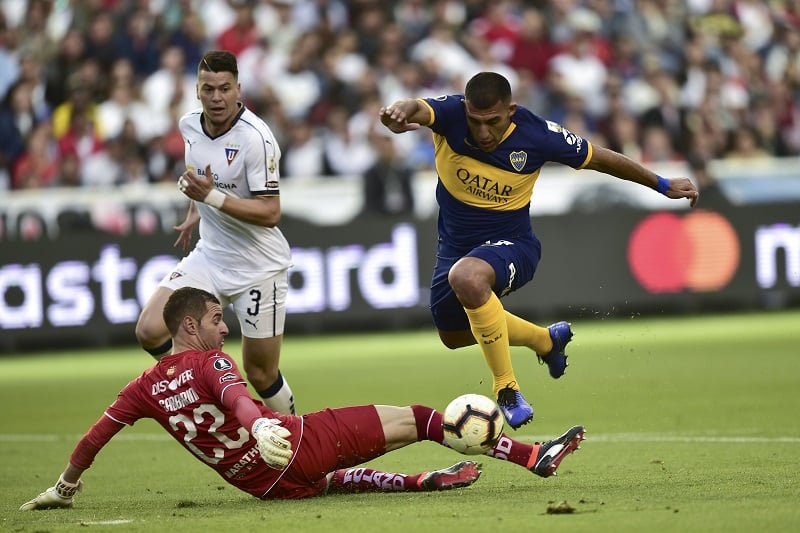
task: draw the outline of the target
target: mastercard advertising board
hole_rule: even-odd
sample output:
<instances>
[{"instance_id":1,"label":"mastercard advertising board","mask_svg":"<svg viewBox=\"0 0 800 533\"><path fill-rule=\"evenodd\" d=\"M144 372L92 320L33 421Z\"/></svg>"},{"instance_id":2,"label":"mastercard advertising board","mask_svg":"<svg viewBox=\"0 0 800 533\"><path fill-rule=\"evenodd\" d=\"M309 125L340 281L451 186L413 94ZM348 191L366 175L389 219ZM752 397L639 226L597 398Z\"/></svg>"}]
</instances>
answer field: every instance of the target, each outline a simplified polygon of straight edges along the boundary
<instances>
[{"instance_id":1,"label":"mastercard advertising board","mask_svg":"<svg viewBox=\"0 0 800 533\"><path fill-rule=\"evenodd\" d=\"M504 298L505 307L519 316L540 321L697 312L712 309L739 310L800 306L800 204L787 202L765 205L661 211L626 208L605 209L597 212L532 217L533 226L542 243L542 258L532 282ZM133 330L139 312L160 279L169 273L179 258L170 231L141 236L79 229L61 231L54 239L39 231L39 237L0 236L0 354L50 346L86 346L136 342ZM358 223L322 226L284 216L281 227L292 246L293 261L287 305L287 333L432 327L428 305L428 287L435 260L437 234L436 219L382 217L359 219ZM235 333L237 321L228 320Z\"/></svg>"}]
</instances>

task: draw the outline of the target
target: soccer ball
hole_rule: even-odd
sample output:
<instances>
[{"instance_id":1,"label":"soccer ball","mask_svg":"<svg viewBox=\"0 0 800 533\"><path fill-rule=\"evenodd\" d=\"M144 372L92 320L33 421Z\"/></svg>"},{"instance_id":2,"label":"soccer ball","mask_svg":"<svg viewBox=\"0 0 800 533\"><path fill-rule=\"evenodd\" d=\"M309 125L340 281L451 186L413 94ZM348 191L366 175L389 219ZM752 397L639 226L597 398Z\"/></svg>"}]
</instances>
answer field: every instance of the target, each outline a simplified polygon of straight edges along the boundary
<instances>
[{"instance_id":1,"label":"soccer ball","mask_svg":"<svg viewBox=\"0 0 800 533\"><path fill-rule=\"evenodd\" d=\"M494 401L483 395L469 393L458 397L449 403L444 412L442 427L447 445L458 452L468 455L477 455L485 453L495 445L503 432L504 419L502 414Z\"/></svg>"}]
</instances>

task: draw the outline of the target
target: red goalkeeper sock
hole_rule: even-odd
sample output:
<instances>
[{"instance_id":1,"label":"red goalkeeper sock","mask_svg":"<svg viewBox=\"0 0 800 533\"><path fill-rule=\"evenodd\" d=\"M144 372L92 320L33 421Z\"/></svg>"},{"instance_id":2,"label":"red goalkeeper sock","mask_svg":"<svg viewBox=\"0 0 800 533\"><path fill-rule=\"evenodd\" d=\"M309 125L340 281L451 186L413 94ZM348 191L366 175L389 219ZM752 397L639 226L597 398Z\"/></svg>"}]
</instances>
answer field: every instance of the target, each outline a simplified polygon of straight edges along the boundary
<instances>
[{"instance_id":1,"label":"red goalkeeper sock","mask_svg":"<svg viewBox=\"0 0 800 533\"><path fill-rule=\"evenodd\" d=\"M528 444L509 438L504 432L493 448L489 450L486 454L495 458L508 461L519 465L529 469L534 463L540 447L540 443Z\"/></svg>"},{"instance_id":2,"label":"red goalkeeper sock","mask_svg":"<svg viewBox=\"0 0 800 533\"><path fill-rule=\"evenodd\" d=\"M532 466L536 459L541 443L528 444L515 440L503 433L498 441L485 455L517 464L528 469ZM445 442L442 427L442 413L432 408L420 405L411 405L414 415L417 429L418 441L429 440L447 446Z\"/></svg>"},{"instance_id":3,"label":"red goalkeeper sock","mask_svg":"<svg viewBox=\"0 0 800 533\"><path fill-rule=\"evenodd\" d=\"M328 494L375 492L414 492L427 490L420 486L420 478L427 473L413 475L385 472L369 468L336 469L328 485Z\"/></svg>"},{"instance_id":4,"label":"red goalkeeper sock","mask_svg":"<svg viewBox=\"0 0 800 533\"><path fill-rule=\"evenodd\" d=\"M426 406L418 405L412 405L411 408L414 414L417 430L417 435L418 441L429 440L440 444L444 444L444 436L442 428L442 424L443 414L435 409Z\"/></svg>"}]
</instances>

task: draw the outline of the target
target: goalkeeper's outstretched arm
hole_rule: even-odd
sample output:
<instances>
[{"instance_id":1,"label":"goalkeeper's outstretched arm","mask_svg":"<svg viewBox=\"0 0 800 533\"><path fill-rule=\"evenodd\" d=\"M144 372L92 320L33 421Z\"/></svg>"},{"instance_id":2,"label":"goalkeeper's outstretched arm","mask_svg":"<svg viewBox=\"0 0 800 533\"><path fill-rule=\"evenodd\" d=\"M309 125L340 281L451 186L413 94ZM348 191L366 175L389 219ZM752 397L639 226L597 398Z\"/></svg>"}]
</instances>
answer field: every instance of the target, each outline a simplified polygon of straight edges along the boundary
<instances>
[{"instance_id":1,"label":"goalkeeper's outstretched arm","mask_svg":"<svg viewBox=\"0 0 800 533\"><path fill-rule=\"evenodd\" d=\"M80 479L83 470L75 467L69 464L63 473L59 476L58 480L54 486L50 487L31 500L23 504L19 509L24 511L31 510L41 510L71 507L76 493L82 490L83 483Z\"/></svg>"},{"instance_id":2,"label":"goalkeeper's outstretched arm","mask_svg":"<svg viewBox=\"0 0 800 533\"><path fill-rule=\"evenodd\" d=\"M59 477L56 483L34 498L21 506L19 510L40 510L71 507L76 493L82 490L83 484L81 477L84 471L89 468L98 452L118 432L125 426L103 415L81 439L74 449L66 468Z\"/></svg>"},{"instance_id":3,"label":"goalkeeper's outstretched arm","mask_svg":"<svg viewBox=\"0 0 800 533\"><path fill-rule=\"evenodd\" d=\"M291 435L288 429L282 426L281 420L273 417L265 417L252 398L244 385L239 384L231 387L230 393L225 393L230 397L224 400L226 405L234 410L240 423L244 428L251 428L250 432L257 442L257 446L262 458L268 466L274 469L282 470L288 466L293 455L292 444L288 439Z\"/></svg>"}]
</instances>

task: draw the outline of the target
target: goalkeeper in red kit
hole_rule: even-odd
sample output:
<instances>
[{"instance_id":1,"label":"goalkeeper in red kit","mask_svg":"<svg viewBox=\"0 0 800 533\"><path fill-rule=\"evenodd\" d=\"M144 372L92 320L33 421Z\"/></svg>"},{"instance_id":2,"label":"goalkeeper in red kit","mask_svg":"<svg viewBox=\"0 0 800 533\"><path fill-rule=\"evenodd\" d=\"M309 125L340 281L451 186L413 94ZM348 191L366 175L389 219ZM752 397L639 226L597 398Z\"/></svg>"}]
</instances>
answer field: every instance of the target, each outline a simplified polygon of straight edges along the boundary
<instances>
[{"instance_id":1,"label":"goalkeeper in red kit","mask_svg":"<svg viewBox=\"0 0 800 533\"><path fill-rule=\"evenodd\" d=\"M260 499L295 499L333 493L446 490L471 485L480 475L479 464L466 460L447 468L410 475L354 467L417 441L430 440L444 445L441 412L421 405L404 406L371 405L326 409L301 416L279 414L252 398L234 360L220 349L229 330L222 318L223 310L216 297L203 290L185 286L173 292L163 309L164 318L173 339L173 354L164 357L122 389L116 400L78 442L56 484L21 506L21 511L72 506L74 494L83 488L82 475L91 465L99 451L124 427L144 418L153 418L194 457L213 469L231 485ZM527 444L503 436L486 455L518 464L543 478L554 474L563 458L576 449L585 435L583 426L574 426L561 436L547 442Z\"/></svg>"}]
</instances>

